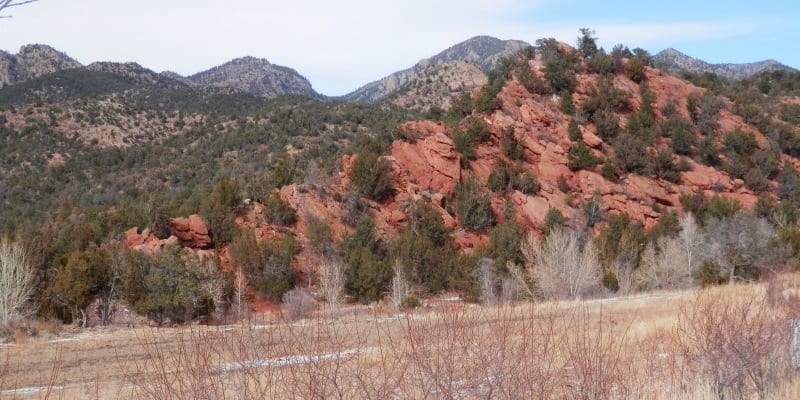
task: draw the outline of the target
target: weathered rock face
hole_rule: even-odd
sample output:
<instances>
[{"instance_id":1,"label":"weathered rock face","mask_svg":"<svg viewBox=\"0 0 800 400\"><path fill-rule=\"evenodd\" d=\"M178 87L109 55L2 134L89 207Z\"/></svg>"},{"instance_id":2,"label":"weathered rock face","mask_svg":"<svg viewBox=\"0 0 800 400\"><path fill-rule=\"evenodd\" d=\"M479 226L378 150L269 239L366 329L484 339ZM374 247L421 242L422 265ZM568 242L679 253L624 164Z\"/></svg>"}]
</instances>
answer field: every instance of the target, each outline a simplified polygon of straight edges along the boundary
<instances>
[{"instance_id":1,"label":"weathered rock face","mask_svg":"<svg viewBox=\"0 0 800 400\"><path fill-rule=\"evenodd\" d=\"M172 228L172 233L178 240L179 244L183 247L187 247L195 249L204 249L209 247L212 243L206 223L199 215L192 215L187 218L172 218L168 220Z\"/></svg>"},{"instance_id":2,"label":"weathered rock face","mask_svg":"<svg viewBox=\"0 0 800 400\"><path fill-rule=\"evenodd\" d=\"M195 85L233 88L259 96L271 98L286 94L304 95L314 98L323 98L320 94L313 90L311 83L296 71L290 68L273 64L265 60L252 57L245 57L235 59L227 63L185 78Z\"/></svg>"},{"instance_id":3,"label":"weathered rock face","mask_svg":"<svg viewBox=\"0 0 800 400\"><path fill-rule=\"evenodd\" d=\"M13 55L0 51L0 87L15 84L44 75L65 69L76 68L82 67L80 63L63 53L45 45L34 44L22 46L17 54Z\"/></svg>"},{"instance_id":4,"label":"weathered rock face","mask_svg":"<svg viewBox=\"0 0 800 400\"><path fill-rule=\"evenodd\" d=\"M423 70L414 82L410 84L408 88L395 96L392 101L396 105L410 109L427 111L433 106L437 106L446 110L450 108L450 99L454 96L464 93L470 93L488 82L487 76L478 66L462 61L451 61L429 67Z\"/></svg>"},{"instance_id":5,"label":"weathered rock face","mask_svg":"<svg viewBox=\"0 0 800 400\"><path fill-rule=\"evenodd\" d=\"M401 141L395 142L392 147L393 169L398 187L411 189L411 192L430 191L447 195L452 193L455 185L461 179L460 157L455 150L453 142L447 129L443 124L426 121L406 124L401 129L408 132L412 132L418 138L416 142L412 143Z\"/></svg>"}]
</instances>

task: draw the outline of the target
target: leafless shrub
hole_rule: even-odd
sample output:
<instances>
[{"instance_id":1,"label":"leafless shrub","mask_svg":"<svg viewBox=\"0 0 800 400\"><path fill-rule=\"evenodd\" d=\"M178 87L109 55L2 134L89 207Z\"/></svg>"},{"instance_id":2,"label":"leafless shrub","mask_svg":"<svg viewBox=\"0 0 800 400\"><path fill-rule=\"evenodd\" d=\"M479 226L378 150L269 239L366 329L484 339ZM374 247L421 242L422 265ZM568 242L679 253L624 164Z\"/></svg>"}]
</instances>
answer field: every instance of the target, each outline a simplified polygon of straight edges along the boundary
<instances>
[{"instance_id":1,"label":"leafless shrub","mask_svg":"<svg viewBox=\"0 0 800 400\"><path fill-rule=\"evenodd\" d=\"M642 255L640 265L633 273L634 285L637 290L652 290L681 289L690 287L693 282L693 271L686 257L684 248L677 238L664 237L659 239L655 247L651 242L647 245Z\"/></svg>"},{"instance_id":2,"label":"leafless shrub","mask_svg":"<svg viewBox=\"0 0 800 400\"><path fill-rule=\"evenodd\" d=\"M391 299L392 305L395 310L399 310L402 306L404 299L406 299L409 294L409 287L403 266L397 259L393 265L393 274L391 290Z\"/></svg>"},{"instance_id":3,"label":"leafless shrub","mask_svg":"<svg viewBox=\"0 0 800 400\"><path fill-rule=\"evenodd\" d=\"M404 343L407 347L404 356L408 361L406 387L415 390L404 397L419 398L490 398L494 399L551 398L561 390L561 374L564 366L558 354L563 336L553 314L538 312L532 307L520 314L515 314L514 309L506 307L483 308L476 310L463 307L447 313L438 313L425 321L410 319L405 321Z\"/></svg>"},{"instance_id":4,"label":"leafless shrub","mask_svg":"<svg viewBox=\"0 0 800 400\"><path fill-rule=\"evenodd\" d=\"M493 306L497 304L497 297L496 290L497 280L494 268L494 261L488 258L481 258L478 262L478 279L480 287L480 300L484 305Z\"/></svg>"},{"instance_id":5,"label":"leafless shrub","mask_svg":"<svg viewBox=\"0 0 800 400\"><path fill-rule=\"evenodd\" d=\"M337 259L330 257L324 258L319 268L319 289L327 304L328 310L334 316L343 299L345 282L345 267L344 263Z\"/></svg>"},{"instance_id":6,"label":"leafless shrub","mask_svg":"<svg viewBox=\"0 0 800 400\"><path fill-rule=\"evenodd\" d=\"M682 354L706 380L713 394L720 399L742 399L755 396L764 400L776 386L786 377L790 370L789 354L790 333L786 318L769 310L766 301L759 296L748 295L728 296L709 294L699 294L691 307L685 307L680 314L676 334Z\"/></svg>"},{"instance_id":7,"label":"leafless shrub","mask_svg":"<svg viewBox=\"0 0 800 400\"><path fill-rule=\"evenodd\" d=\"M752 279L752 270L760 268L770 261L771 253L771 244L775 235L774 228L764 219L740 213L730 218L722 219L713 219L706 224L707 239L703 253L706 259L713 261L719 268L718 274L732 282L736 279L745 280Z\"/></svg>"},{"instance_id":8,"label":"leafless shrub","mask_svg":"<svg viewBox=\"0 0 800 400\"><path fill-rule=\"evenodd\" d=\"M0 325L6 324L14 320L28 315L32 310L26 308L33 294L34 286L34 272L28 261L24 250L21 245L3 237L0 241Z\"/></svg>"},{"instance_id":9,"label":"leafless shrub","mask_svg":"<svg viewBox=\"0 0 800 400\"><path fill-rule=\"evenodd\" d=\"M622 398L626 397L627 391L624 379L621 373L622 365L622 353L627 334L627 330L614 329L612 325L604 319L602 314L594 322L586 310L578 310L571 316L564 348L568 371L565 391L568 399L601 399Z\"/></svg>"},{"instance_id":10,"label":"leafless shrub","mask_svg":"<svg viewBox=\"0 0 800 400\"><path fill-rule=\"evenodd\" d=\"M693 271L699 261L697 255L698 251L700 251L705 241L705 237L702 232L699 231L694 217L692 213L687 213L687 215L679 220L681 228L678 238L682 246L685 257L687 267Z\"/></svg>"},{"instance_id":11,"label":"leafless shrub","mask_svg":"<svg viewBox=\"0 0 800 400\"><path fill-rule=\"evenodd\" d=\"M563 299L568 298L577 298L588 293L599 284L600 267L596 250L591 241L582 244L578 233L570 230L558 229L547 235L544 239L540 239L531 233L523 243L523 253L533 281L537 283L539 291L547 298Z\"/></svg>"},{"instance_id":12,"label":"leafless shrub","mask_svg":"<svg viewBox=\"0 0 800 400\"><path fill-rule=\"evenodd\" d=\"M282 300L282 307L285 318L291 321L307 317L315 309L316 303L311 295L304 288L295 288L283 295Z\"/></svg>"}]
</instances>

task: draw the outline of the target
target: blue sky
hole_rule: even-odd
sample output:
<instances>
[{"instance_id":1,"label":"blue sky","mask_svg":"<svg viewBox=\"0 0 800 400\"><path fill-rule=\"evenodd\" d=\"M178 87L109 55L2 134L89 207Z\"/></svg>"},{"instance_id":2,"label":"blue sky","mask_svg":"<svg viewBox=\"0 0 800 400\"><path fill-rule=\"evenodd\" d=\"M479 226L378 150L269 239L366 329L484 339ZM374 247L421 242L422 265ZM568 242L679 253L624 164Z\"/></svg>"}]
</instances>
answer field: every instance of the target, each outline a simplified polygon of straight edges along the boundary
<instances>
[{"instance_id":1,"label":"blue sky","mask_svg":"<svg viewBox=\"0 0 800 400\"><path fill-rule=\"evenodd\" d=\"M15 53L23 43L48 43L82 62L105 61L135 61L156 71L171 70L187 75L204 70L237 57L248 55L267 59L276 64L292 67L308 78L319 92L333 96L349 92L361 85L411 65L454 44L480 34L532 42L541 37L552 37L573 44L581 27L592 27L607 50L618 42L655 52L671 47L710 62L747 62L773 58L800 69L800 1L670 1L666 2L514 0L290 0L168 0L111 1L107 0L42 0L37 3L10 10L13 18L0 20L0 49Z\"/></svg>"}]
</instances>

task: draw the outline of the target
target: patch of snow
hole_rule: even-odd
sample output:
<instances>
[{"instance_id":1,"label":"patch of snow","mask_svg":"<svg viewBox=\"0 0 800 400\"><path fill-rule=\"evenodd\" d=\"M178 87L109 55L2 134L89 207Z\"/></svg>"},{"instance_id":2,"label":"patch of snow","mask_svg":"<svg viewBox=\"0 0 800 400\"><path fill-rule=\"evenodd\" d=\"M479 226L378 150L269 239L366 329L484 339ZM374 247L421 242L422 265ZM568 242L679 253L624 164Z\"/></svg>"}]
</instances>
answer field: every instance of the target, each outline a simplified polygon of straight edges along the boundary
<instances>
[{"instance_id":1,"label":"patch of snow","mask_svg":"<svg viewBox=\"0 0 800 400\"><path fill-rule=\"evenodd\" d=\"M224 364L219 368L218 372L229 372L243 369L267 367L281 367L299 364L305 364L313 362L318 362L338 360L342 358L347 358L361 351L357 349L352 349L339 352L316 355L302 355L288 356L269 359L238 362L233 362Z\"/></svg>"},{"instance_id":2,"label":"patch of snow","mask_svg":"<svg viewBox=\"0 0 800 400\"><path fill-rule=\"evenodd\" d=\"M110 334L100 334L89 332L83 332L85 333L80 333L73 336L55 339L48 341L49 344L53 344L69 342L73 342L90 339L110 336Z\"/></svg>"},{"instance_id":3,"label":"patch of snow","mask_svg":"<svg viewBox=\"0 0 800 400\"><path fill-rule=\"evenodd\" d=\"M51 391L58 391L63 390L67 387L63 386L40 386L38 387L32 387L13 389L8 390L0 391L0 396L5 396L12 395L10 396L23 395L27 395L34 394Z\"/></svg>"}]
</instances>

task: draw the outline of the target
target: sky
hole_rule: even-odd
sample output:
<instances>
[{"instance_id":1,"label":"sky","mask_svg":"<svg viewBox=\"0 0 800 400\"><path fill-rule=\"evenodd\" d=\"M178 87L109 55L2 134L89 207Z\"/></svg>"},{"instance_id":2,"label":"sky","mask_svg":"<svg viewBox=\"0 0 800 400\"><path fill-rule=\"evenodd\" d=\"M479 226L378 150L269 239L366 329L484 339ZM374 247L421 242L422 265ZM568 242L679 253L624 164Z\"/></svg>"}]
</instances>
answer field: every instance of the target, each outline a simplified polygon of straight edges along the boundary
<instances>
[{"instance_id":1,"label":"sky","mask_svg":"<svg viewBox=\"0 0 800 400\"><path fill-rule=\"evenodd\" d=\"M343 95L362 85L408 67L459 42L478 35L489 35L504 39L518 39L533 43L537 38L552 37L574 45L580 27L595 29L600 45L609 50L618 42L655 53L669 46L709 62L753 62L771 58L800 69L800 1L722 1L676 0L656 2L642 1L527 0L229 0L221 1L201 0L44 0L3 11L13 17L0 19L0 48L14 54L23 44L36 43L49 44L85 64L97 61L136 62L155 71L171 70L188 76L241 56L253 56L295 69L309 80L317 91L327 95Z\"/></svg>"}]
</instances>

